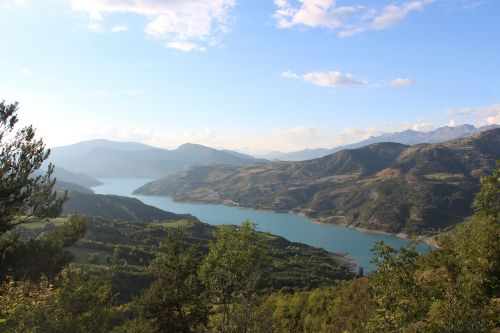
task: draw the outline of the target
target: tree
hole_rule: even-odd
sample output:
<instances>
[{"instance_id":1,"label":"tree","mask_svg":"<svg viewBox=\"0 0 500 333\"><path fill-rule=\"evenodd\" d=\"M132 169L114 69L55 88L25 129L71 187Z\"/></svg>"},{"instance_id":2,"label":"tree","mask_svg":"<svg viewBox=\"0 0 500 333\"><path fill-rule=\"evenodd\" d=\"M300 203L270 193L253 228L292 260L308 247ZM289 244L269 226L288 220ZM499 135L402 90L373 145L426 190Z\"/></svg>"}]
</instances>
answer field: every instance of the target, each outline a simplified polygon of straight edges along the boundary
<instances>
[{"instance_id":1,"label":"tree","mask_svg":"<svg viewBox=\"0 0 500 333\"><path fill-rule=\"evenodd\" d=\"M372 300L377 306L376 314L368 323L368 331L395 332L489 332L500 324L498 312L500 261L499 185L500 163L491 177L482 177L481 182L481 190L476 196L474 204L476 214L450 232L440 237L439 248L428 255L419 255L412 246L398 250L393 249L383 244L378 244L375 250L375 262L378 268L371 278Z\"/></svg>"},{"instance_id":2,"label":"tree","mask_svg":"<svg viewBox=\"0 0 500 333\"><path fill-rule=\"evenodd\" d=\"M209 311L209 305L204 288L197 273L201 261L198 246L186 246L182 230L176 230L174 234L169 234L167 240L158 256L151 265L151 269L156 279L148 290L147 289L137 302L139 307L139 312L141 317L149 320L150 324L154 327L156 332L180 332L185 333L201 331L207 324Z\"/></svg>"},{"instance_id":3,"label":"tree","mask_svg":"<svg viewBox=\"0 0 500 333\"><path fill-rule=\"evenodd\" d=\"M35 138L35 131L31 125L14 132L15 127L18 121L17 113L19 104L6 104L3 100L0 104L0 235L12 229L17 225L29 222L35 222L48 217L55 217L60 213L62 205L66 198L66 194L62 196L53 191L55 180L50 178L53 172L53 166L49 165L46 175L33 176L34 172L39 169L50 154L50 150L46 150L43 141Z\"/></svg>"},{"instance_id":4,"label":"tree","mask_svg":"<svg viewBox=\"0 0 500 333\"><path fill-rule=\"evenodd\" d=\"M57 276L65 266L69 264L73 257L65 248L73 244L85 234L86 230L86 219L82 216L70 216L64 224L47 232L25 235L19 232L11 232L0 238L0 252L2 255L0 258L0 282L5 276L9 275L17 279L22 279L27 278L33 280L37 280L43 276L51 280Z\"/></svg>"},{"instance_id":5,"label":"tree","mask_svg":"<svg viewBox=\"0 0 500 333\"><path fill-rule=\"evenodd\" d=\"M208 255L204 259L200 271L200 275L207 286L214 303L221 308L221 317L217 325L217 331L228 332L238 329L244 333L248 328L253 297L264 272L267 261L267 256L259 236L255 231L255 224L247 221L238 227L223 225L215 235L216 241L211 244ZM237 322L234 318L237 313Z\"/></svg>"},{"instance_id":6,"label":"tree","mask_svg":"<svg viewBox=\"0 0 500 333\"><path fill-rule=\"evenodd\" d=\"M73 332L75 333L102 332L109 331L111 321L113 313L113 304L114 298L111 288L111 280L106 274L92 273L79 267L72 266L64 270L52 286L46 278L42 278L38 283L27 280L17 282L12 279L0 286L0 332L60 333Z\"/></svg>"},{"instance_id":7,"label":"tree","mask_svg":"<svg viewBox=\"0 0 500 333\"><path fill-rule=\"evenodd\" d=\"M490 216L497 219L500 218L500 160L496 162L496 168L491 176L481 178L481 188L480 192L476 194L473 206L475 209L477 214L485 216Z\"/></svg>"}]
</instances>

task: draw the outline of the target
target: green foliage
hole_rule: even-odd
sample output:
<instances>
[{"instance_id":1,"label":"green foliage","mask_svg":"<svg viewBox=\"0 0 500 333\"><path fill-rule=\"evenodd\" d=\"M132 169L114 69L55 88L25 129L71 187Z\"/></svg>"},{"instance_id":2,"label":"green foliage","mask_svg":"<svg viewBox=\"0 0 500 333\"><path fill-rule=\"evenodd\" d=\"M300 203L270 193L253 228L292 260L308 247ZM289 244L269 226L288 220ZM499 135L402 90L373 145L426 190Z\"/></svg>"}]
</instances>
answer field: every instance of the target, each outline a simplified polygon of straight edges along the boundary
<instances>
[{"instance_id":1,"label":"green foliage","mask_svg":"<svg viewBox=\"0 0 500 333\"><path fill-rule=\"evenodd\" d=\"M255 224L246 221L240 227L224 226L217 228L203 224L190 216L169 215L168 222L135 223L97 218L70 217L62 226L48 223L34 227L11 230L14 225L56 213L59 202L52 191L51 168L48 175L25 181L22 170L39 167L47 156L41 141L36 141L30 127L9 138L16 121L17 105L6 106L1 102L0 117L1 171L7 172L1 180L0 194L11 193L1 198L0 217L0 273L3 280L0 286L0 332L125 332L134 333L179 332L298 332L489 332L500 326L500 249L499 194L500 163L492 176L481 178L481 190L474 201L475 216L440 238L439 247L428 255L420 255L415 250L415 242L397 251L379 242L374 249L374 261L378 269L369 277L343 282L336 281L352 277L350 273L334 264L326 252L255 231ZM366 181L377 186L371 196L401 196L415 193L393 185L405 180ZM414 168L422 166L413 152L404 152L405 163L398 172L409 171L412 177L420 177ZM423 175L435 174L430 181L445 182L443 170L421 170ZM359 162L348 164L366 175L374 170L360 166ZM84 265L68 265L71 258L68 247ZM334 168L343 167L344 152L332 162ZM328 201L316 199L315 206L328 207ZM404 206L397 214L409 214L413 208ZM393 150L380 152L386 155L401 155ZM360 194L352 192L351 200L361 200ZM138 205L134 200L122 202L127 205ZM356 152L351 157L356 160L363 156ZM448 197L461 198L457 191ZM376 163L384 166L384 159L377 159ZM467 174L460 170L454 170L454 174ZM250 182L256 175L246 174ZM445 195L450 188L440 187ZM443 152L427 150L424 154ZM384 149L382 145L370 149Z\"/></svg>"},{"instance_id":2,"label":"green foliage","mask_svg":"<svg viewBox=\"0 0 500 333\"><path fill-rule=\"evenodd\" d=\"M482 177L480 181L481 183L481 188L480 192L476 196L474 203L474 207L477 213L483 215L491 216L497 219L500 218L500 159L496 165L496 169L494 170L492 175L488 177Z\"/></svg>"},{"instance_id":3,"label":"green foliage","mask_svg":"<svg viewBox=\"0 0 500 333\"><path fill-rule=\"evenodd\" d=\"M198 247L186 245L182 231L178 231L168 235L167 241L162 247L158 256L151 264L151 269L156 279L151 286L137 301L140 317L148 320L154 332L199 332L201 328L205 327L208 321L209 305L204 288L197 274L198 267L201 261Z\"/></svg>"},{"instance_id":4,"label":"green foliage","mask_svg":"<svg viewBox=\"0 0 500 333\"><path fill-rule=\"evenodd\" d=\"M35 139L35 130L30 126L26 127L14 132L15 125L18 121L17 113L19 104L6 104L1 101L0 106L0 235L12 229L17 225L36 221L48 217L56 217L60 212L66 196L59 196L53 190L55 180L51 179L54 166L50 166L46 175L33 176L31 175L40 168L49 155L50 151L46 150L43 141Z\"/></svg>"},{"instance_id":5,"label":"green foliage","mask_svg":"<svg viewBox=\"0 0 500 333\"><path fill-rule=\"evenodd\" d=\"M257 332L455 332L492 332L500 326L499 280L500 274L500 224L498 218L498 169L492 176L483 178L481 189L475 200L476 215L456 227L454 231L440 237L439 248L426 255L420 255L415 250L415 243L398 250L379 242L374 249L374 259L377 269L372 275L333 287L316 289L308 292L298 292L293 294L277 293L266 296L253 315L261 319L251 330Z\"/></svg>"},{"instance_id":6,"label":"green foliage","mask_svg":"<svg viewBox=\"0 0 500 333\"><path fill-rule=\"evenodd\" d=\"M48 303L52 301L56 298L56 293L52 285L49 284L47 278L42 278L39 283L34 283L30 281L15 281L12 277L1 285L0 290L0 330L16 333L27 332L42 332L42 327L44 324L44 315L46 311Z\"/></svg>"},{"instance_id":7,"label":"green foliage","mask_svg":"<svg viewBox=\"0 0 500 333\"><path fill-rule=\"evenodd\" d=\"M369 330L384 332L488 332L499 324L500 315L498 306L500 267L500 224L498 220L498 169L492 176L481 179L481 189L475 200L476 215L457 227L453 232L441 237L440 248L432 252L428 256L418 255L412 246L397 251L379 243L375 250L375 259L378 269L371 278L373 300L377 307L376 315L368 322Z\"/></svg>"},{"instance_id":8,"label":"green foliage","mask_svg":"<svg viewBox=\"0 0 500 333\"><path fill-rule=\"evenodd\" d=\"M343 283L337 286L320 288L305 292L298 292L293 294L279 293L272 294L264 298L255 311L255 317L259 318L252 328L251 332L263 332L286 333L299 332L322 333L363 332L365 324L371 316L374 310L373 304L370 299L368 278L363 278Z\"/></svg>"},{"instance_id":9,"label":"green foliage","mask_svg":"<svg viewBox=\"0 0 500 333\"><path fill-rule=\"evenodd\" d=\"M254 296L268 264L267 256L263 250L262 241L255 229L255 223L245 222L239 227L224 225L215 235L216 241L211 244L209 252L203 261L200 271L200 276L206 285L209 293L221 314L221 317L214 317L217 330L223 332L232 332L237 326L244 330L249 324L250 310L254 304Z\"/></svg>"},{"instance_id":10,"label":"green foliage","mask_svg":"<svg viewBox=\"0 0 500 333\"><path fill-rule=\"evenodd\" d=\"M72 255L65 249L72 244L85 235L86 229L86 222L84 217L78 216L71 216L62 226L38 235L24 235L15 231L7 233L0 238L0 252L2 255L0 258L0 281L9 274L18 280L26 278L33 280L38 280L41 276L45 276L51 280L56 277L65 266L69 264L72 259Z\"/></svg>"},{"instance_id":11,"label":"green foliage","mask_svg":"<svg viewBox=\"0 0 500 333\"><path fill-rule=\"evenodd\" d=\"M70 267L62 272L54 285L49 284L48 280L44 278L38 283L28 281L15 281L11 279L3 285L0 295L0 330L7 332L54 333L60 333L73 332L77 333L102 332L108 331L112 317L112 304L113 298L110 285L109 278L96 276L79 267Z\"/></svg>"}]
</instances>

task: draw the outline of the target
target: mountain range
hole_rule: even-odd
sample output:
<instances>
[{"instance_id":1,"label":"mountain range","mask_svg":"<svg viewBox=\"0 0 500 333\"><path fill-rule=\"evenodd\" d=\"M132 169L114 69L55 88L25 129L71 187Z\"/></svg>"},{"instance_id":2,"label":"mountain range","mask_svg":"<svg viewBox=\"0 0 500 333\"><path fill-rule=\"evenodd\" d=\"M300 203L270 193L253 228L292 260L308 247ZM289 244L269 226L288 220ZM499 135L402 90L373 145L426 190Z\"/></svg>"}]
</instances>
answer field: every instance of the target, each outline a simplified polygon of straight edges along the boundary
<instances>
[{"instance_id":1,"label":"mountain range","mask_svg":"<svg viewBox=\"0 0 500 333\"><path fill-rule=\"evenodd\" d=\"M385 142L391 142L412 145L424 143L439 143L461 138L469 137L484 131L500 127L500 125L490 125L477 128L473 125L466 124L453 127L448 126L440 127L431 131L421 131L407 130L400 132L384 134L379 136L374 136L359 142L329 149L325 148L306 149L298 151L286 153L280 152L273 152L260 156L263 158L271 160L292 161L300 161L323 157L345 149L353 149L376 143Z\"/></svg>"},{"instance_id":2,"label":"mountain range","mask_svg":"<svg viewBox=\"0 0 500 333\"><path fill-rule=\"evenodd\" d=\"M468 138L454 140L440 144L420 144L411 146L398 143L378 143L355 149L348 149L317 159L299 162L278 162L249 166L196 166L182 172L156 180L136 190L137 194L170 196L179 201L193 201L215 203L228 203L250 208L280 211L293 211L327 223L338 223L351 226L393 232L407 232L430 233L458 223L472 213L471 206L474 193L478 190L479 177L490 173L500 156L500 129L492 129Z\"/></svg>"},{"instance_id":3,"label":"mountain range","mask_svg":"<svg viewBox=\"0 0 500 333\"><path fill-rule=\"evenodd\" d=\"M116 178L120 177L151 178L156 178L176 172L193 165L225 164L234 165L250 165L266 161L239 153L225 150L219 150L196 144L185 144L174 150L168 150L154 147L139 143L129 142L117 142L105 140L91 140L67 146L52 148L49 160L58 167L70 170L77 173L84 173L95 178Z\"/></svg>"}]
</instances>

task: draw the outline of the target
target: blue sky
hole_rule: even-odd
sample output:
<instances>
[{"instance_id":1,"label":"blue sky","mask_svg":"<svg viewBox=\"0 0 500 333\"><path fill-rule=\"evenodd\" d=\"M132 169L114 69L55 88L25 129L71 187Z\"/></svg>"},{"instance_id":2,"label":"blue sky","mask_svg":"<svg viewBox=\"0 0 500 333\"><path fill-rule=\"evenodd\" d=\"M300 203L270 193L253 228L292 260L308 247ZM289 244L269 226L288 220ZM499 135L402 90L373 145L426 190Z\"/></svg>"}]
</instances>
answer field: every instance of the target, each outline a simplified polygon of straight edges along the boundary
<instances>
[{"instance_id":1,"label":"blue sky","mask_svg":"<svg viewBox=\"0 0 500 333\"><path fill-rule=\"evenodd\" d=\"M495 0L416 0L412 1L254 0L0 0L0 35L3 45L0 55L0 99L20 101L20 116L25 123L33 123L50 147L93 138L139 141L172 149L185 141L261 154L273 150L289 151L312 147L331 147L360 140L373 135L407 129L428 130L438 126L468 123L482 125L500 122L500 2Z\"/></svg>"}]
</instances>

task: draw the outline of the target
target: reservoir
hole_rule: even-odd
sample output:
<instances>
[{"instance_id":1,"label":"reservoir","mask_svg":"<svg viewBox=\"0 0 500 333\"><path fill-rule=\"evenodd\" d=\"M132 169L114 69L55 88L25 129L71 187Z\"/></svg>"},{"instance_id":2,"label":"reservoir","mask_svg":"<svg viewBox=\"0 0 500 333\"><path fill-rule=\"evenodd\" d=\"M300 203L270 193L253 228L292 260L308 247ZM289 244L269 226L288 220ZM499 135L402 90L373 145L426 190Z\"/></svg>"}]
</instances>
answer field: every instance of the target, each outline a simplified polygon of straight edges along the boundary
<instances>
[{"instance_id":1,"label":"reservoir","mask_svg":"<svg viewBox=\"0 0 500 333\"><path fill-rule=\"evenodd\" d=\"M181 214L190 214L195 216L203 222L214 225L227 224L238 224L247 220L257 223L258 230L278 235L295 242L299 242L313 246L323 248L331 252L346 252L358 265L363 267L365 272L373 271L373 266L370 262L372 255L371 251L376 241L383 241L388 245L395 248L399 248L408 244L409 240L392 235L377 234L358 231L348 227L314 223L309 219L295 214L267 212L222 205L174 202L171 198L150 196L135 195L131 192L150 181L146 179L128 178L108 178L99 180L105 184L92 188L98 194L111 194L136 198L145 203L163 210ZM418 247L419 252L429 252L429 246L421 243Z\"/></svg>"}]
</instances>

